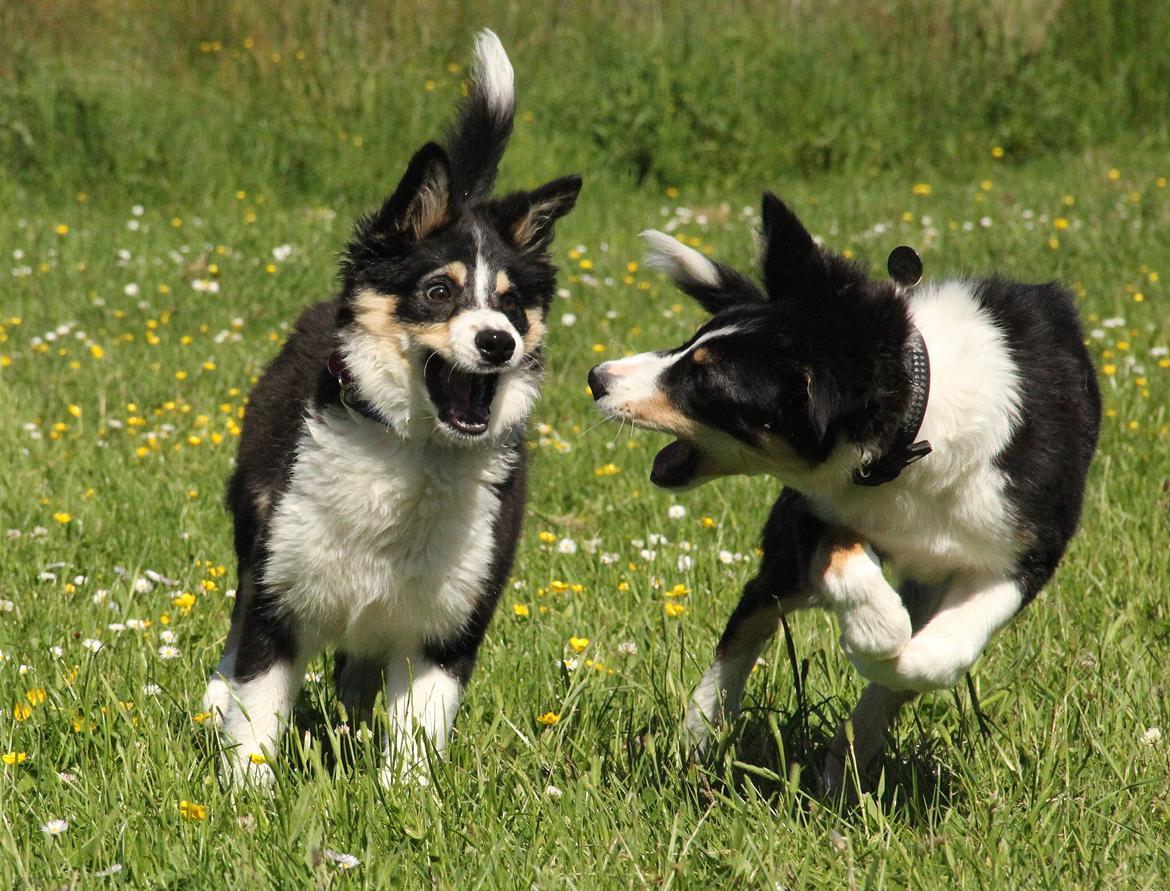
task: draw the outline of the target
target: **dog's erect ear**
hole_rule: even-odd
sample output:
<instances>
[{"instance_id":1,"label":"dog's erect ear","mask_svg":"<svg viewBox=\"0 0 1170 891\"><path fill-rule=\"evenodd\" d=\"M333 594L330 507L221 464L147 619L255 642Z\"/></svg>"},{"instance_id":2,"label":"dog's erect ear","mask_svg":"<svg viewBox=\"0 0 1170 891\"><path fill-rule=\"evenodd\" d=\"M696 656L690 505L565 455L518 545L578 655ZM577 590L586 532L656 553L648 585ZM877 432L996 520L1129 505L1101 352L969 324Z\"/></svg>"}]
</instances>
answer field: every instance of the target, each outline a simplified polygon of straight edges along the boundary
<instances>
[{"instance_id":1,"label":"dog's erect ear","mask_svg":"<svg viewBox=\"0 0 1170 891\"><path fill-rule=\"evenodd\" d=\"M393 233L412 242L420 241L449 223L454 217L451 194L451 178L448 158L442 147L435 143L428 143L413 156L403 177L392 196L387 200L374 219L374 230L383 233Z\"/></svg>"},{"instance_id":2,"label":"dog's erect ear","mask_svg":"<svg viewBox=\"0 0 1170 891\"><path fill-rule=\"evenodd\" d=\"M582 183L581 177L574 175L557 179L529 192L518 192L500 199L498 211L501 231L518 250L525 253L545 254L552 242L555 221L572 209L576 202Z\"/></svg>"},{"instance_id":3,"label":"dog's erect ear","mask_svg":"<svg viewBox=\"0 0 1170 891\"><path fill-rule=\"evenodd\" d=\"M822 270L818 249L811 235L791 210L771 192L765 192L762 207L764 236L763 277L769 296L773 299L781 298Z\"/></svg>"},{"instance_id":4,"label":"dog's erect ear","mask_svg":"<svg viewBox=\"0 0 1170 891\"><path fill-rule=\"evenodd\" d=\"M662 271L671 277L678 288L692 297L709 313L714 314L735 305L762 302L766 299L757 286L733 269L710 259L667 234L654 230L646 230L640 234L650 249L645 261L647 266Z\"/></svg>"}]
</instances>

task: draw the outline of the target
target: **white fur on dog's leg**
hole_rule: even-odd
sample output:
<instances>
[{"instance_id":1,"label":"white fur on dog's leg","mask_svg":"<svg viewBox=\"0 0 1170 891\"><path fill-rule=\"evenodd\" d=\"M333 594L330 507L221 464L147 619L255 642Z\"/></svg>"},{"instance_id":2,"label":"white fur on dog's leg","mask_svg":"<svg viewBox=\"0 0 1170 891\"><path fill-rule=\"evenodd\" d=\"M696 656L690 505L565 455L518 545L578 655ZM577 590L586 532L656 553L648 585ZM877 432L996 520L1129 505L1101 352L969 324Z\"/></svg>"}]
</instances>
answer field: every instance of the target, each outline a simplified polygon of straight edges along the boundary
<instances>
[{"instance_id":1,"label":"white fur on dog's leg","mask_svg":"<svg viewBox=\"0 0 1170 891\"><path fill-rule=\"evenodd\" d=\"M443 755L464 692L459 681L438 665L420 656L413 660L396 659L385 669L387 709L389 713L391 734L385 750L386 763L380 774L381 783L387 786L404 781L425 785L429 783L427 756L428 744L439 756Z\"/></svg>"},{"instance_id":2,"label":"white fur on dog's leg","mask_svg":"<svg viewBox=\"0 0 1170 891\"><path fill-rule=\"evenodd\" d=\"M871 681L896 689L922 692L953 687L978 659L991 636L1013 617L1022 603L1022 594L1016 582L1007 579L985 584L966 579L956 584L944 597L938 611L894 659L869 659L855 653L846 653L860 673Z\"/></svg>"},{"instance_id":3,"label":"white fur on dog's leg","mask_svg":"<svg viewBox=\"0 0 1170 891\"><path fill-rule=\"evenodd\" d=\"M776 604L760 607L744 617L736 624L729 640L726 633L715 660L706 672L692 695L683 726L683 743L688 753L695 757L702 757L709 747L714 730L735 717L740 710L747 681L763 649L774 634L780 618L780 609Z\"/></svg>"},{"instance_id":4,"label":"white fur on dog's leg","mask_svg":"<svg viewBox=\"0 0 1170 891\"><path fill-rule=\"evenodd\" d=\"M839 542L828 544L824 559L826 566L822 578L822 603L836 614L841 630L840 644L847 656L871 660L889 659L899 654L910 641L912 632L911 619L898 593L885 579L878 558L867 544L859 541L852 541L846 544Z\"/></svg>"},{"instance_id":5,"label":"white fur on dog's leg","mask_svg":"<svg viewBox=\"0 0 1170 891\"><path fill-rule=\"evenodd\" d=\"M720 661L716 660L707 670L693 694L685 716L683 731L683 742L685 749L690 755L699 758L706 754L714 730L721 725L723 718L723 703L726 697L720 689L720 681L723 671Z\"/></svg>"},{"instance_id":6,"label":"white fur on dog's leg","mask_svg":"<svg viewBox=\"0 0 1170 891\"><path fill-rule=\"evenodd\" d=\"M851 800L858 790L855 781L862 779L872 762L883 750L888 729L902 707L917 695L911 692L897 691L874 684L868 684L849 718L839 727L829 748L821 777L821 789L823 796L831 800L840 800L843 796Z\"/></svg>"},{"instance_id":7,"label":"white fur on dog's leg","mask_svg":"<svg viewBox=\"0 0 1170 891\"><path fill-rule=\"evenodd\" d=\"M222 727L223 717L227 712L231 698L231 690L230 683L218 666L209 681L202 700L202 710L211 714L211 718L216 727Z\"/></svg>"},{"instance_id":8,"label":"white fur on dog's leg","mask_svg":"<svg viewBox=\"0 0 1170 891\"><path fill-rule=\"evenodd\" d=\"M304 665L298 662L278 661L263 673L247 681L230 683L229 702L224 714L222 733L224 738L223 768L225 778L237 785L252 782L265 786L274 783L274 775L268 761L274 757L282 733L291 714L293 704L303 681Z\"/></svg>"}]
</instances>

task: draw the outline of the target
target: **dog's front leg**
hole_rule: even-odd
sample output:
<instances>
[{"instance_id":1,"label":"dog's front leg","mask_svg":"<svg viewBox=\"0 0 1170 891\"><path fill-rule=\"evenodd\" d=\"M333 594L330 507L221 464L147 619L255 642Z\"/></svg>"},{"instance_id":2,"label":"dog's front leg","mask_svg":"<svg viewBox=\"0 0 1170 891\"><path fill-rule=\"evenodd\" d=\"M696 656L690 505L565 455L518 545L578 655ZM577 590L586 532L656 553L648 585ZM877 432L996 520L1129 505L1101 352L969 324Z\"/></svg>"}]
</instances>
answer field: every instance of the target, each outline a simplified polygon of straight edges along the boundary
<instances>
[{"instance_id":1,"label":"dog's front leg","mask_svg":"<svg viewBox=\"0 0 1170 891\"><path fill-rule=\"evenodd\" d=\"M303 683L305 665L309 654L304 641L298 639L291 621L266 607L264 592L256 591L243 607L238 642L232 655L229 678L218 674L212 683L225 689L212 691L226 699L222 725L224 743L223 764L225 779L238 784L251 780L270 785L274 776L268 762L275 754L281 734L289 720L295 700Z\"/></svg>"},{"instance_id":2,"label":"dog's front leg","mask_svg":"<svg viewBox=\"0 0 1170 891\"><path fill-rule=\"evenodd\" d=\"M840 530L826 534L818 548L813 563L819 603L835 613L841 630L840 645L850 660L885 660L896 656L906 647L912 636L911 618L900 596L883 575L880 561L868 544L852 534Z\"/></svg>"},{"instance_id":3,"label":"dog's front leg","mask_svg":"<svg viewBox=\"0 0 1170 891\"><path fill-rule=\"evenodd\" d=\"M385 751L386 763L381 775L382 783L388 786L400 780L412 780L423 785L427 783L427 749L432 747L437 755L443 755L463 694L463 685L459 679L439 664L421 654L411 658L395 658L385 667L385 694L390 723L390 732Z\"/></svg>"},{"instance_id":4,"label":"dog's front leg","mask_svg":"<svg viewBox=\"0 0 1170 891\"><path fill-rule=\"evenodd\" d=\"M687 747L695 754L702 754L708 746L711 732L738 713L748 678L760 654L775 632L782 614L811 605L807 568L825 525L812 516L803 497L791 490L784 490L774 506L762 536L763 558L758 575L746 584L740 601L728 622L717 646L715 658L692 696L685 720L684 735Z\"/></svg>"},{"instance_id":5,"label":"dog's front leg","mask_svg":"<svg viewBox=\"0 0 1170 891\"><path fill-rule=\"evenodd\" d=\"M883 659L868 658L856 653L846 653L862 675L872 681L897 690L924 692L948 688L956 684L980 656L991 636L1012 618L1025 600L1025 592L1016 580L967 578L955 581L943 598L936 613L914 635L906 646L893 658Z\"/></svg>"}]
</instances>

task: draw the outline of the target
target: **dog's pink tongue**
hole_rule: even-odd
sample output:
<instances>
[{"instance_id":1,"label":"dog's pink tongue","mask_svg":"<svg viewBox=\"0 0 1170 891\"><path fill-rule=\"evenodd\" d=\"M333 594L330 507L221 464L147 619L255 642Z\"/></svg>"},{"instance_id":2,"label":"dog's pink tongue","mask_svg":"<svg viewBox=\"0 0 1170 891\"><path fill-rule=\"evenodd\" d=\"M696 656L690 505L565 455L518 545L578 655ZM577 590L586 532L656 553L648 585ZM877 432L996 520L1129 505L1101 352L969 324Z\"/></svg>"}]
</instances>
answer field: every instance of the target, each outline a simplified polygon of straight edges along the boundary
<instances>
[{"instance_id":1,"label":"dog's pink tongue","mask_svg":"<svg viewBox=\"0 0 1170 891\"><path fill-rule=\"evenodd\" d=\"M666 488L674 488L687 485L695 475L699 459L699 451L687 442L674 441L662 449L656 454L650 476L651 483Z\"/></svg>"}]
</instances>

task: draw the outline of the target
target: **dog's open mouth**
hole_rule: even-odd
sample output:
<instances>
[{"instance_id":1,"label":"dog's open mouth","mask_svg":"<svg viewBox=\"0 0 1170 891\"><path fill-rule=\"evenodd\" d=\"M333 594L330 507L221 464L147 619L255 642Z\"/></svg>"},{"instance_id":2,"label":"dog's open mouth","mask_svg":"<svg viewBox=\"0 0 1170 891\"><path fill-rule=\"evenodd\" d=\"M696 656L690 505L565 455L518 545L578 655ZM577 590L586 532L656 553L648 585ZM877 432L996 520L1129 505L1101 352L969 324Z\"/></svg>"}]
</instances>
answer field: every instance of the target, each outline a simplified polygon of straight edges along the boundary
<instances>
[{"instance_id":1,"label":"dog's open mouth","mask_svg":"<svg viewBox=\"0 0 1170 891\"><path fill-rule=\"evenodd\" d=\"M487 431L491 415L491 406L498 384L499 374L475 374L462 371L456 368L437 353L432 353L425 361L425 380L429 396L437 408L439 420L458 432L468 436L479 436Z\"/></svg>"},{"instance_id":2,"label":"dog's open mouth","mask_svg":"<svg viewBox=\"0 0 1170 891\"><path fill-rule=\"evenodd\" d=\"M676 440L659 451L655 456L650 476L651 483L664 488L676 488L686 486L692 481L698 469L700 453L696 447L681 440Z\"/></svg>"}]
</instances>

